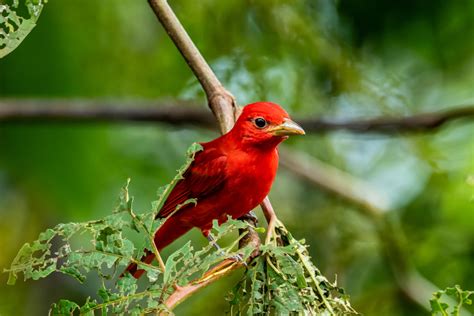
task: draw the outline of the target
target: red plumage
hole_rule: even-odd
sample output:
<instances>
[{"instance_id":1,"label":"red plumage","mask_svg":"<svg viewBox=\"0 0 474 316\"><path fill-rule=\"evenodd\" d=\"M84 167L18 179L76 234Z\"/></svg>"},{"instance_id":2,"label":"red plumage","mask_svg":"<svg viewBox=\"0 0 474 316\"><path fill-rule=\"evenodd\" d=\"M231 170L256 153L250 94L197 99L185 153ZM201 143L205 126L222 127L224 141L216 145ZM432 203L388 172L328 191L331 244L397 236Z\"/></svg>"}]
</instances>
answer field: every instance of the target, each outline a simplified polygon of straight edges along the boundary
<instances>
[{"instance_id":1,"label":"red plumage","mask_svg":"<svg viewBox=\"0 0 474 316\"><path fill-rule=\"evenodd\" d=\"M221 224L226 221L228 214L233 218L238 218L246 214L261 203L269 192L278 168L278 158L277 145L290 135L304 134L303 130L295 123L290 120L288 114L278 105L267 102L258 102L245 106L233 129L226 134L212 141L202 144L203 150L197 153L193 162L184 174L184 178L177 183L158 214L158 218L166 218L175 210L177 205L183 203L187 200L193 198L197 199L197 204L188 204L169 217L157 231L154 239L157 249L161 250L194 227L198 227L207 236L215 218ZM144 270L137 269L137 264L130 264L126 271L130 272L134 277L138 278L143 274ZM147 250L145 255L141 260L147 263L153 262L154 254Z\"/></svg>"}]
</instances>

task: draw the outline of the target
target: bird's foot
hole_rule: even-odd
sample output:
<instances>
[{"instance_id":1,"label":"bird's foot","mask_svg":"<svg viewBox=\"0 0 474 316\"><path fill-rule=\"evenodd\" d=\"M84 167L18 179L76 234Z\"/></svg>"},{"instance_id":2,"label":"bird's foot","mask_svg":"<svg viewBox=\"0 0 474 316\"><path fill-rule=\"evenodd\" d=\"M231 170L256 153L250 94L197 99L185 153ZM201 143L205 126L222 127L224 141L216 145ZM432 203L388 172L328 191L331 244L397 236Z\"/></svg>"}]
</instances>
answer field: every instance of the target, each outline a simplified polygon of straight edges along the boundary
<instances>
[{"instance_id":1,"label":"bird's foot","mask_svg":"<svg viewBox=\"0 0 474 316\"><path fill-rule=\"evenodd\" d=\"M239 254L235 254L228 258L234 260L235 262L239 262L245 266L247 269L248 267L247 262L243 259L242 255Z\"/></svg>"},{"instance_id":2,"label":"bird's foot","mask_svg":"<svg viewBox=\"0 0 474 316\"><path fill-rule=\"evenodd\" d=\"M209 243L211 243L214 248L222 254L226 254L225 253L222 249L217 243L213 236L210 234L209 234L205 237L208 239Z\"/></svg>"},{"instance_id":3,"label":"bird's foot","mask_svg":"<svg viewBox=\"0 0 474 316\"><path fill-rule=\"evenodd\" d=\"M214 246L221 256L228 256L228 254L219 246L215 240L212 235L208 234L207 238L212 245ZM248 267L247 264L243 258L240 254L236 254L231 256L227 259L230 259L236 262L240 262L241 263L246 267Z\"/></svg>"},{"instance_id":4,"label":"bird's foot","mask_svg":"<svg viewBox=\"0 0 474 316\"><path fill-rule=\"evenodd\" d=\"M240 220L249 220L255 225L259 224L258 223L258 219L254 212L252 211L250 211L250 212L238 218Z\"/></svg>"}]
</instances>

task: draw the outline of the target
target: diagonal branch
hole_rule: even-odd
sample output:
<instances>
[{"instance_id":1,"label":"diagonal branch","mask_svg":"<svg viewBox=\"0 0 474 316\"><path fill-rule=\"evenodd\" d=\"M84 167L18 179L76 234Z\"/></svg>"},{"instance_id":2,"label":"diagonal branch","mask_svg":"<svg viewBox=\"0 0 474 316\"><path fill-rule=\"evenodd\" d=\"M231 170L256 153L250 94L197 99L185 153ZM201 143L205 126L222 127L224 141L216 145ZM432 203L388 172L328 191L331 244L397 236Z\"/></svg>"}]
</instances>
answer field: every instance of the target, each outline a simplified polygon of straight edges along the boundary
<instances>
[{"instance_id":1,"label":"diagonal branch","mask_svg":"<svg viewBox=\"0 0 474 316\"><path fill-rule=\"evenodd\" d=\"M71 122L113 123L118 122L161 122L176 125L196 125L206 127L215 127L215 121L209 113L200 107L197 102L181 101L145 101L141 100L127 101L111 101L83 99L0 99L0 123L23 122L56 122L60 123ZM343 130L356 133L380 133L387 134L430 131L435 130L454 120L474 120L474 106L464 106L441 111L424 113L401 117L388 117L384 116L367 119L357 119L340 121L316 118L298 118L294 119L304 128L307 133L322 133Z\"/></svg>"},{"instance_id":2,"label":"diagonal branch","mask_svg":"<svg viewBox=\"0 0 474 316\"><path fill-rule=\"evenodd\" d=\"M170 309L171 309L186 299L197 291L207 286L223 277L233 271L237 269L241 268L241 264L232 259L227 259L222 261L218 264L205 273L202 277L184 286L177 286L174 291L166 300L164 304Z\"/></svg>"},{"instance_id":3,"label":"diagonal branch","mask_svg":"<svg viewBox=\"0 0 474 316\"><path fill-rule=\"evenodd\" d=\"M195 45L176 16L166 0L149 0L151 7L159 20L174 43L201 84L205 92L211 109L216 117L222 133L225 133L231 129L236 118L234 98L222 85Z\"/></svg>"},{"instance_id":4,"label":"diagonal branch","mask_svg":"<svg viewBox=\"0 0 474 316\"><path fill-rule=\"evenodd\" d=\"M404 246L405 238L404 234L398 223L388 216L392 212L389 203L364 181L334 167L326 164L302 152L294 151L290 153L285 150L280 150L280 163L286 168L302 179L327 192L342 197L350 203L358 206L358 210L371 219L377 231L380 240L383 244L385 258L391 270L397 285L406 296L426 310L430 311L429 301L433 293L439 289L418 272ZM453 300L450 305L456 305Z\"/></svg>"},{"instance_id":5,"label":"diagonal branch","mask_svg":"<svg viewBox=\"0 0 474 316\"><path fill-rule=\"evenodd\" d=\"M358 206L360 211L373 218L377 218L389 210L388 201L374 191L366 182L355 177L333 166L327 164L303 152L294 150L290 152L283 148L280 148L280 161L281 165L292 172L299 177L320 188L327 192L343 198L347 201Z\"/></svg>"},{"instance_id":6,"label":"diagonal branch","mask_svg":"<svg viewBox=\"0 0 474 316\"><path fill-rule=\"evenodd\" d=\"M233 96L223 87L184 29L180 22L168 4L166 0L149 0L150 5L163 26L200 82L206 93L209 105L213 112L220 126L221 133L227 133L233 126L238 113ZM171 310L184 299L201 288L238 268L243 266L244 262L236 261L229 267L224 265L221 270L216 271L212 270L205 282L201 282L202 286L194 286L191 284L184 288L177 288L171 295L172 300L166 300L165 305ZM247 242L258 247L260 240L258 235L253 228L248 227L248 235L252 237ZM221 267L218 264L217 268Z\"/></svg>"}]
</instances>

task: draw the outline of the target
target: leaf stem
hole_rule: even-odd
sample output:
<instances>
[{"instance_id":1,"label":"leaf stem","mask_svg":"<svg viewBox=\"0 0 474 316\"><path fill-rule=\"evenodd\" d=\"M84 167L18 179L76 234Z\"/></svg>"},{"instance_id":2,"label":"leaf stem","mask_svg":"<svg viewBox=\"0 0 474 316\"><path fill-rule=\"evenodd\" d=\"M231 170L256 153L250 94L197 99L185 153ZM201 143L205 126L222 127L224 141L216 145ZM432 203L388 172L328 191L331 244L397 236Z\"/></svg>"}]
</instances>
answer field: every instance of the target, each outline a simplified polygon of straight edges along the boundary
<instances>
[{"instance_id":1,"label":"leaf stem","mask_svg":"<svg viewBox=\"0 0 474 316\"><path fill-rule=\"evenodd\" d=\"M300 250L297 246L296 251L296 252L302 263L309 274L311 278L312 281L316 287L318 292L328 311L331 315L336 315L334 311L329 303L326 298L324 293L319 285L319 282L317 281L312 269L308 264ZM286 229L281 222L279 225L280 226L286 231ZM294 245L294 243L291 239L289 243Z\"/></svg>"}]
</instances>

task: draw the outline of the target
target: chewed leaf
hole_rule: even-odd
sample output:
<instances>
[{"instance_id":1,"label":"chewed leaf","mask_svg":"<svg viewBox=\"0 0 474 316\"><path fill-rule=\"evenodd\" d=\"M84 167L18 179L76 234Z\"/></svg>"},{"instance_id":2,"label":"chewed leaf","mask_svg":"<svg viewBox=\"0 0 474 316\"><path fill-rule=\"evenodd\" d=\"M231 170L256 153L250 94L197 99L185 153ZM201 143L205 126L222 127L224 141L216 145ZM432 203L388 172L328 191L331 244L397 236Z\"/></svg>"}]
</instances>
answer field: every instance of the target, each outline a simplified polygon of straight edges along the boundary
<instances>
[{"instance_id":1,"label":"chewed leaf","mask_svg":"<svg viewBox=\"0 0 474 316\"><path fill-rule=\"evenodd\" d=\"M41 233L38 238L38 240L39 242L51 240L56 234L56 231L52 229L47 229L46 231Z\"/></svg>"},{"instance_id":2,"label":"chewed leaf","mask_svg":"<svg viewBox=\"0 0 474 316\"><path fill-rule=\"evenodd\" d=\"M7 282L7 285L15 285L18 278L16 273L11 271L10 271ZM4 270L4 272L9 272L6 270Z\"/></svg>"},{"instance_id":3,"label":"chewed leaf","mask_svg":"<svg viewBox=\"0 0 474 316\"><path fill-rule=\"evenodd\" d=\"M129 195L129 191L128 188L131 180L132 179L128 178L126 183L122 188L119 197L119 201L117 206L114 212L131 212L132 208L133 200L133 196L132 199Z\"/></svg>"},{"instance_id":4,"label":"chewed leaf","mask_svg":"<svg viewBox=\"0 0 474 316\"><path fill-rule=\"evenodd\" d=\"M455 316L460 315L460 309L464 306L472 305L472 301L470 298L470 296L474 295L474 291L468 290L463 290L458 284L453 287L449 287L444 290L441 290L433 293L433 299L430 300L431 314L434 315L453 315ZM449 302L450 304L444 301L448 297L455 301L453 303Z\"/></svg>"},{"instance_id":5,"label":"chewed leaf","mask_svg":"<svg viewBox=\"0 0 474 316\"><path fill-rule=\"evenodd\" d=\"M46 1L44 0L25 0L25 4L28 10L29 16L20 16L19 14L18 1L14 1L12 5L4 4L0 4L0 58L4 57L18 47L21 43L34 28Z\"/></svg>"},{"instance_id":6,"label":"chewed leaf","mask_svg":"<svg viewBox=\"0 0 474 316\"><path fill-rule=\"evenodd\" d=\"M193 159L195 154L198 152L203 150L203 148L201 144L197 143L193 143L187 150L187 156L192 158Z\"/></svg>"},{"instance_id":7,"label":"chewed leaf","mask_svg":"<svg viewBox=\"0 0 474 316\"><path fill-rule=\"evenodd\" d=\"M57 303L52 305L51 310L51 314L54 315L73 315L76 311L80 310L80 306L76 303L68 300L62 299Z\"/></svg>"},{"instance_id":8,"label":"chewed leaf","mask_svg":"<svg viewBox=\"0 0 474 316\"><path fill-rule=\"evenodd\" d=\"M181 262L185 262L189 261L192 257L191 253L193 249L190 242L187 242L184 246L169 256L166 262L165 267L164 279L163 281L165 284L170 282L175 276L178 272L178 264Z\"/></svg>"},{"instance_id":9,"label":"chewed leaf","mask_svg":"<svg viewBox=\"0 0 474 316\"><path fill-rule=\"evenodd\" d=\"M248 314L263 313L286 315L296 313L320 315L353 315L357 314L350 304L342 289L338 288L336 284L330 283L313 264L303 242L295 239L279 221L276 228L277 238L283 245L272 243L261 246L262 255L256 259L256 265L248 271L247 278L238 284L231 295L230 302L233 310L239 311L235 314L244 314L247 310Z\"/></svg>"},{"instance_id":10,"label":"chewed leaf","mask_svg":"<svg viewBox=\"0 0 474 316\"><path fill-rule=\"evenodd\" d=\"M59 269L59 271L63 273L71 276L81 283L83 283L86 279L85 275L75 266L68 266L70 267L64 266Z\"/></svg>"}]
</instances>

